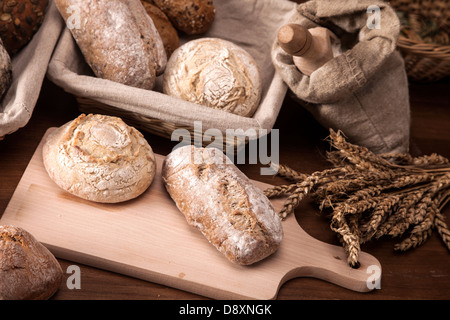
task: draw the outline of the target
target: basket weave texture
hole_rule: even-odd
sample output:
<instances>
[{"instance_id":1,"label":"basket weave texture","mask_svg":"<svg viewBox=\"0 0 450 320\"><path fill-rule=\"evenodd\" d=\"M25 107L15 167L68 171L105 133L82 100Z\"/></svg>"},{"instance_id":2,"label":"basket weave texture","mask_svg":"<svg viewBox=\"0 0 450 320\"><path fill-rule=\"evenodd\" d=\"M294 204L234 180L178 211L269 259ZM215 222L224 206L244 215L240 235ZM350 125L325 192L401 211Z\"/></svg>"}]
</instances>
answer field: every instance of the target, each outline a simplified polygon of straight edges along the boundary
<instances>
[{"instance_id":1,"label":"basket weave texture","mask_svg":"<svg viewBox=\"0 0 450 320\"><path fill-rule=\"evenodd\" d=\"M450 75L450 47L449 38L450 28L449 24L450 18L450 0L391 0L390 3L399 14L402 25L397 47L404 57L406 71L410 80L421 82L432 82L440 80ZM428 37L423 37L424 30L429 29L431 28L434 34Z\"/></svg>"},{"instance_id":2,"label":"basket weave texture","mask_svg":"<svg viewBox=\"0 0 450 320\"><path fill-rule=\"evenodd\" d=\"M94 76L72 36L70 30L64 28L49 64L47 76L51 81L76 97L81 112L105 114L119 116L126 122L142 130L171 139L175 130L175 137L183 132L183 139L189 132L191 139L202 138L197 140L208 145L213 142L219 145L221 141L227 147L242 147L248 141L257 139L267 134L272 130L286 94L288 88L273 66L270 49L279 26L283 24L296 8L296 4L290 1L268 0L214 0L216 11L214 23L206 33L193 37L180 34L180 43L183 44L196 38L207 37L220 38L237 44L253 56L260 69L262 88L261 100L257 109L251 117L245 117L204 106L164 94L162 87L163 76L158 77L154 90L146 90L129 86ZM243 135L230 135L229 140L227 132L232 130L237 134L242 131Z\"/></svg>"}]
</instances>

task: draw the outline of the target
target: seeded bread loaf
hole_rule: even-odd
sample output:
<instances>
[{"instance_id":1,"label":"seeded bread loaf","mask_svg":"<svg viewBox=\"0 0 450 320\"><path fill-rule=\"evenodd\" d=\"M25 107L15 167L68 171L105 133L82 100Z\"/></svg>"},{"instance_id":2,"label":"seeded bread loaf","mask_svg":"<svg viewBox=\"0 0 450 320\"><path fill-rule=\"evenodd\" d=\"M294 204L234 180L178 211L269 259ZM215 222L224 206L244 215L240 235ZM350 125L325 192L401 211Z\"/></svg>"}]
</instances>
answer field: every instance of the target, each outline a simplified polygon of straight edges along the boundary
<instances>
[{"instance_id":1,"label":"seeded bread loaf","mask_svg":"<svg viewBox=\"0 0 450 320\"><path fill-rule=\"evenodd\" d=\"M14 226L0 226L0 300L41 300L50 298L60 287L62 279L62 269L55 257L40 243L28 232L22 228Z\"/></svg>"},{"instance_id":2,"label":"seeded bread loaf","mask_svg":"<svg viewBox=\"0 0 450 320\"><path fill-rule=\"evenodd\" d=\"M12 77L12 67L11 60L10 56L7 51L4 47L1 38L0 39L0 100L8 89L11 83Z\"/></svg>"},{"instance_id":3,"label":"seeded bread loaf","mask_svg":"<svg viewBox=\"0 0 450 320\"><path fill-rule=\"evenodd\" d=\"M164 76L163 91L167 94L188 101L243 116L248 117L252 116L259 104L262 90L261 78L259 68L252 56L246 51L232 42L217 38L200 38L186 43L174 52L168 62Z\"/></svg>"},{"instance_id":4,"label":"seeded bread loaf","mask_svg":"<svg viewBox=\"0 0 450 320\"><path fill-rule=\"evenodd\" d=\"M268 199L220 150L212 148L198 148L194 146L184 146L175 150L167 156L163 164L162 173L164 183L167 190L179 209L185 216L188 223L199 230L207 239L214 246L232 262L242 265L250 265L267 257L276 251L282 240L283 234L281 222Z\"/></svg>"},{"instance_id":5,"label":"seeded bread loaf","mask_svg":"<svg viewBox=\"0 0 450 320\"><path fill-rule=\"evenodd\" d=\"M29 42L42 23L45 16L46 9L48 5L48 0L4 0L0 2L0 36L3 41L5 47L10 55L14 55Z\"/></svg>"},{"instance_id":6,"label":"seeded bread loaf","mask_svg":"<svg viewBox=\"0 0 450 320\"><path fill-rule=\"evenodd\" d=\"M152 20L146 12L140 0L56 0L56 4L65 21L71 19L68 26L84 57L94 73L98 77L125 84L131 86L150 90L154 88L156 77L164 72L167 59L162 40ZM75 25L77 20L71 15L78 13L79 26Z\"/></svg>"},{"instance_id":7,"label":"seeded bread loaf","mask_svg":"<svg viewBox=\"0 0 450 320\"><path fill-rule=\"evenodd\" d=\"M115 203L129 200L135 198L144 192L151 184L154 178L156 165L153 150L140 132L124 123L120 118L102 115L87 115L82 114L76 119L57 129L49 135L43 147L43 159L44 165L51 179L64 190L81 198L92 201L106 203Z\"/></svg>"},{"instance_id":8,"label":"seeded bread loaf","mask_svg":"<svg viewBox=\"0 0 450 320\"><path fill-rule=\"evenodd\" d=\"M151 18L162 39L166 53L167 57L170 57L174 50L178 48L180 44L178 33L166 15L155 5L145 1L141 0L142 3L147 13Z\"/></svg>"},{"instance_id":9,"label":"seeded bread loaf","mask_svg":"<svg viewBox=\"0 0 450 320\"><path fill-rule=\"evenodd\" d=\"M215 17L215 8L212 0L144 0L153 3L157 6L168 16L175 28L189 35L196 35L204 33L211 27Z\"/></svg>"}]
</instances>

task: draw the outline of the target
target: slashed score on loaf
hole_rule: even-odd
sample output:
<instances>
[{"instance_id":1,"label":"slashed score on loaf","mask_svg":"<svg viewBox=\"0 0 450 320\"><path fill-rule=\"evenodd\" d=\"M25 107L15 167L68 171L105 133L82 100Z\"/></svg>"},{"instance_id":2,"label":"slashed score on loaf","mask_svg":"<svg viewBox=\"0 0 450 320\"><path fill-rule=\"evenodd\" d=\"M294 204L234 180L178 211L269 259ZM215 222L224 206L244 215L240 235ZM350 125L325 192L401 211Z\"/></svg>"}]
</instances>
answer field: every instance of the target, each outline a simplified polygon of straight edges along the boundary
<instances>
[{"instance_id":1,"label":"slashed score on loaf","mask_svg":"<svg viewBox=\"0 0 450 320\"><path fill-rule=\"evenodd\" d=\"M97 77L144 89L153 90L157 76L163 73L167 62L167 57L161 37L152 20L146 12L140 0L56 0L57 7L65 21L72 17L72 9L76 7L79 13L80 26L71 25L70 30L86 61Z\"/></svg>"},{"instance_id":2,"label":"slashed score on loaf","mask_svg":"<svg viewBox=\"0 0 450 320\"><path fill-rule=\"evenodd\" d=\"M0 1L0 100L4 96L12 82L12 66L11 59L24 47L30 42L34 35L39 29L44 19L48 4L48 0L12 0L8 1Z\"/></svg>"},{"instance_id":3,"label":"slashed score on loaf","mask_svg":"<svg viewBox=\"0 0 450 320\"><path fill-rule=\"evenodd\" d=\"M191 145L177 148L167 156L163 164L162 173L164 184L169 194L190 225L198 229L213 246L232 262L242 265L249 265L259 261L274 253L278 248L282 240L283 234L281 222L271 203L261 190L254 185L219 149L211 148L200 148Z\"/></svg>"},{"instance_id":4,"label":"slashed score on loaf","mask_svg":"<svg viewBox=\"0 0 450 320\"><path fill-rule=\"evenodd\" d=\"M142 194L151 184L154 178L156 167L155 158L152 149L145 138L139 131L123 122L120 118L102 115L82 115L52 132L48 136L43 147L43 161L46 170L53 181L64 190L78 197L95 202L114 203L130 200Z\"/></svg>"}]
</instances>

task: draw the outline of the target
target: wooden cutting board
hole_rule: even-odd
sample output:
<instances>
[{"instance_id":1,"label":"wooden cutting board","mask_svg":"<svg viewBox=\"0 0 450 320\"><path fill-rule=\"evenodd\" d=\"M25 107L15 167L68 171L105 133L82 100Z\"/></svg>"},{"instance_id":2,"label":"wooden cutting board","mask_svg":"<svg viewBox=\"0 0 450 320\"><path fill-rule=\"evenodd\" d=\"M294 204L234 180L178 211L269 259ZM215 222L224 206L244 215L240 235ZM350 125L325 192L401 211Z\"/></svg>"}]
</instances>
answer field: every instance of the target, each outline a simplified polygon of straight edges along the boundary
<instances>
[{"instance_id":1,"label":"wooden cutting board","mask_svg":"<svg viewBox=\"0 0 450 320\"><path fill-rule=\"evenodd\" d=\"M14 225L22 227L31 233L57 257L146 280L217 299L275 299L280 286L289 279L305 276L319 278L353 290L363 292L370 291L368 281L381 275L381 267L377 259L367 253L361 253L361 268L351 269L346 262L346 255L342 248L319 241L308 235L298 224L293 214L283 222L284 239L278 251L267 259L250 266L240 266L232 264L220 253L195 229L189 226L164 188L159 170L149 189L138 198L121 204L98 204L75 197L60 189L48 176L42 162L42 141L32 158L0 221L2 225ZM278 211L282 205L282 200L274 200L273 204ZM157 156L157 165L160 170L164 156ZM260 188L265 189L270 185L255 182ZM374 273L370 266L374 266L378 273Z\"/></svg>"}]
</instances>

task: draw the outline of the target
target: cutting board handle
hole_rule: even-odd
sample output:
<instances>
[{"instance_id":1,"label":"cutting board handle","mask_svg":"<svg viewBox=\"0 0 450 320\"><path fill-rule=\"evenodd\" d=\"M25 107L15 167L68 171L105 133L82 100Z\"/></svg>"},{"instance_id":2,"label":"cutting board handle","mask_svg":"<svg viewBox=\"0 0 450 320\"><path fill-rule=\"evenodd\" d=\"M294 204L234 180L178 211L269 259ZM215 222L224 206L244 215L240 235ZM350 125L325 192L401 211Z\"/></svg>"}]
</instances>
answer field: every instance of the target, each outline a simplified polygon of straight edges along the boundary
<instances>
[{"instance_id":1,"label":"cutting board handle","mask_svg":"<svg viewBox=\"0 0 450 320\"><path fill-rule=\"evenodd\" d=\"M371 255L364 252L360 252L359 260L360 264L358 268L351 268L347 262L347 255L342 247L325 243L312 237L303 230L298 224L294 216L293 214L285 220L285 235L282 254L287 256L283 257L287 262L284 276L281 281L280 285L291 279L299 277L311 277L321 279L358 292L368 292L374 289L379 289L381 285L381 266L379 261ZM309 259L304 259L306 255Z\"/></svg>"}]
</instances>

